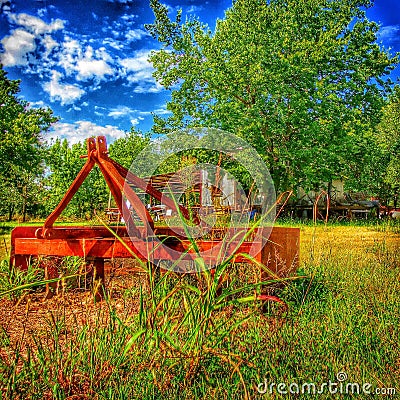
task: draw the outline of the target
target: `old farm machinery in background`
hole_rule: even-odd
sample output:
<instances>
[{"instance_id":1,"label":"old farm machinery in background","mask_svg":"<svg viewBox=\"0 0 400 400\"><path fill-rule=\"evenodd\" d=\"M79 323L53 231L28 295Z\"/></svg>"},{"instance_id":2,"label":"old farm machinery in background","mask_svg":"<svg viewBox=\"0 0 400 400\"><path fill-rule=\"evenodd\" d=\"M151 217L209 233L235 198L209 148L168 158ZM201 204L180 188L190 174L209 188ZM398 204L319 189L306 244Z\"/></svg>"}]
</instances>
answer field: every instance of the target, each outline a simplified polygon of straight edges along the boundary
<instances>
[{"instance_id":1,"label":"old farm machinery in background","mask_svg":"<svg viewBox=\"0 0 400 400\"><path fill-rule=\"evenodd\" d=\"M240 240L227 241L215 234L210 234L221 228L207 227L209 234L200 238L191 239L185 229L166 226L155 226L152 216L133 188L138 188L187 220L201 228L204 224L196 215L166 195L113 160L108 155L106 140L104 136L87 139L87 161L56 208L48 217L42 226L23 226L13 229L11 237L11 264L25 270L33 259L47 269L49 278L56 278L58 274L56 265L52 265L51 260L58 260L63 257L72 256L82 257L87 263L92 265L98 279L104 283L104 263L109 260L120 258L125 259L134 258L153 265L160 265L160 261L166 261L173 265L179 259L188 262L196 260L200 250L204 265L211 269L218 263L222 247L232 262L249 262L249 254L258 262L267 267L269 272L260 269L260 279L265 279L269 273L280 276L286 276L297 267L299 251L299 229L274 227L264 230L265 228L245 228ZM55 222L79 188L89 173L96 165L101 171L117 206L119 213L124 216L125 224L116 226L54 226ZM231 237L239 237L236 231Z\"/></svg>"},{"instance_id":2,"label":"old farm machinery in background","mask_svg":"<svg viewBox=\"0 0 400 400\"><path fill-rule=\"evenodd\" d=\"M361 193L356 193L352 194L345 192L343 182L339 180L335 180L327 185L327 190L305 192L302 188L298 188L297 193L297 197L293 196L285 206L282 214L292 218L320 220L345 220L375 218L381 218L382 214L382 208L379 201L376 198L370 199L365 195Z\"/></svg>"}]
</instances>

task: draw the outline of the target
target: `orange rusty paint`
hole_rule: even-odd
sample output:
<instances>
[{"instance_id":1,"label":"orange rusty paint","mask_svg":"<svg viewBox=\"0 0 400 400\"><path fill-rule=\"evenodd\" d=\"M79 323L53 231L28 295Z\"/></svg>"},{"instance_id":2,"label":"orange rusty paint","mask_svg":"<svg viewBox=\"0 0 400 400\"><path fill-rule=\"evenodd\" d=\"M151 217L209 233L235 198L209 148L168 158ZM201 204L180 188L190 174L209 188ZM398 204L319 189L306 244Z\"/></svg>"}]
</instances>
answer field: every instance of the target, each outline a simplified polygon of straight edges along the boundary
<instances>
[{"instance_id":1,"label":"orange rusty paint","mask_svg":"<svg viewBox=\"0 0 400 400\"><path fill-rule=\"evenodd\" d=\"M125 184L126 179L156 198L168 202L168 206L176 211L175 203L149 184L133 174L108 157L105 137L101 136L96 139L90 138L87 142L87 161L61 201L42 226L17 227L11 233L11 264L26 270L31 259L46 256L54 257L77 256L83 257L95 265L99 276L104 277L104 260L115 258L128 258L137 257L145 262L149 261L166 260L176 261L178 253L180 259L193 260L198 257L192 248L192 244L182 228L155 227L152 219L146 208L132 188ZM204 261L211 267L219 263L218 257L224 247L224 253L229 255L232 262L245 262L250 260L243 255L251 253L256 261L266 266L268 270L260 272L262 277L273 276L286 276L294 271L298 265L300 232L298 228L288 228L274 227L267 241L263 241L255 234L243 241L238 240L227 243L224 239L224 230L219 236L216 228L212 231L215 235L207 239L196 239L196 243L201 250L206 252ZM54 227L53 224L77 191L95 164L99 167L122 215L130 215L123 199L123 193L140 218L143 226L136 226L131 218L127 218L128 230L125 226L109 228L113 231L104 227L62 226ZM183 207L179 206L181 213L189 218L189 211ZM258 233L268 236L270 229ZM158 246L159 240L163 240L164 246Z\"/></svg>"}]
</instances>

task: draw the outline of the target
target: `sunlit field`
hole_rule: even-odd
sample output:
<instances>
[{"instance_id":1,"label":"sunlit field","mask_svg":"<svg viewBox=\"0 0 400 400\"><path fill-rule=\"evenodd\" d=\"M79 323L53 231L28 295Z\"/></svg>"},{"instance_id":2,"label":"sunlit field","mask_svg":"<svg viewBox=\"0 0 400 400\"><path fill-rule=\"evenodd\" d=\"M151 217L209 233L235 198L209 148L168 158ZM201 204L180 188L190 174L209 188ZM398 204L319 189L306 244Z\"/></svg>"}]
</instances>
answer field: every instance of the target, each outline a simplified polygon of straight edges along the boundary
<instances>
[{"instance_id":1,"label":"sunlit field","mask_svg":"<svg viewBox=\"0 0 400 400\"><path fill-rule=\"evenodd\" d=\"M254 289L254 265L221 266L220 273L225 278L222 293L217 290L216 284L208 273L200 277L168 275L156 276L143 270L140 274L134 272L138 265L121 265L118 261L108 268L107 285L108 295L104 301L95 302L93 292L84 288L80 277L66 278L79 272L82 262L78 259L71 259L63 265L58 295L49 300L44 300L43 273L34 268L25 273L9 269L7 260L2 262L0 276L0 399L89 399L180 398L184 399L307 398L373 398L378 390L390 398L398 398L400 391L400 299L400 226L391 222L366 224L319 225L301 224L301 248L300 265L297 275L288 281L280 282L271 294L283 300L287 305L274 301L263 304L251 300ZM3 226L1 241L4 256L9 247L7 227Z\"/></svg>"}]
</instances>

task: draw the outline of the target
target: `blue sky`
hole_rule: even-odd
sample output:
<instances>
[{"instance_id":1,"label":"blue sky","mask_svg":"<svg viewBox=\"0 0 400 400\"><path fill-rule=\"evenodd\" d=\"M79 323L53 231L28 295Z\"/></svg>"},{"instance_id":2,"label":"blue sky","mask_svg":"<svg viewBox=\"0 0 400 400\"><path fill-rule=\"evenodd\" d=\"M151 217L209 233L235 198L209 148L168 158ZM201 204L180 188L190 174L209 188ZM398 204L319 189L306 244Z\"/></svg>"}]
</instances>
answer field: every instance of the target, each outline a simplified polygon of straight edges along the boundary
<instances>
[{"instance_id":1,"label":"blue sky","mask_svg":"<svg viewBox=\"0 0 400 400\"><path fill-rule=\"evenodd\" d=\"M106 134L110 140L120 137L133 126L144 131L150 130L152 122L151 111L163 116L167 113L165 106L170 95L152 78L152 66L147 62L148 52L158 48L158 43L152 39L144 29L144 24L153 22L153 14L148 1L126 0L99 0L88 2L72 0L0 0L0 60L10 79L22 79L20 96L35 106L50 106L61 119L54 127L49 137L64 137L73 142L95 135ZM367 11L369 18L381 24L378 40L393 52L400 51L400 0L376 0L373 8ZM232 0L203 1L195 0L166 0L172 12L182 7L184 17L193 13L213 27L217 18L223 18L225 9L231 6ZM393 81L399 75L399 66L392 74Z\"/></svg>"}]
</instances>

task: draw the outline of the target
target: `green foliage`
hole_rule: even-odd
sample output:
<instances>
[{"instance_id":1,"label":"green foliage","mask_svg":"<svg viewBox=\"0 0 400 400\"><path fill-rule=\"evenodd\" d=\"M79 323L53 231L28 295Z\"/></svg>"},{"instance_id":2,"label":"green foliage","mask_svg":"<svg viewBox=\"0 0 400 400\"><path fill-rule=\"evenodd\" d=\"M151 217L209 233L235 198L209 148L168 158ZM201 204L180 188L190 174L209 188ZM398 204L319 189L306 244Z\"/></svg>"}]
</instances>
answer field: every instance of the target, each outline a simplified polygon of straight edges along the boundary
<instances>
[{"instance_id":1,"label":"green foliage","mask_svg":"<svg viewBox=\"0 0 400 400\"><path fill-rule=\"evenodd\" d=\"M18 98L20 82L9 80L5 71L0 66L0 188L1 208L3 213L8 213L10 218L17 210L25 218L28 206L38 202L38 194L41 190L39 181L44 169L43 163L44 147L42 136L42 132L46 132L57 119L49 108L40 108L36 109L29 107L29 103Z\"/></svg>"},{"instance_id":2,"label":"green foliage","mask_svg":"<svg viewBox=\"0 0 400 400\"><path fill-rule=\"evenodd\" d=\"M10 265L8 260L2 260L0 263L0 299L3 292L7 292L7 297L15 302L24 294L28 293L36 284L43 280L44 274L42 269L33 264L30 263L27 270L22 270Z\"/></svg>"},{"instance_id":3,"label":"green foliage","mask_svg":"<svg viewBox=\"0 0 400 400\"><path fill-rule=\"evenodd\" d=\"M387 161L384 165L386 166L384 181L392 189L392 193L399 193L400 189L400 86L396 86L393 94L389 97L388 101L383 110L383 117L377 129L377 141Z\"/></svg>"},{"instance_id":4,"label":"green foliage","mask_svg":"<svg viewBox=\"0 0 400 400\"><path fill-rule=\"evenodd\" d=\"M149 134L145 135L138 131L137 132L133 127L130 132L123 137L116 140L110 144L109 149L110 157L126 168L130 168L133 162L138 155L146 146L150 145L150 139Z\"/></svg>"},{"instance_id":5,"label":"green foliage","mask_svg":"<svg viewBox=\"0 0 400 400\"><path fill-rule=\"evenodd\" d=\"M351 164L352 170L352 175L347 183L350 189L357 190L362 190L371 195L378 196L385 205L393 204L394 197L399 194L400 186L400 86L395 86L392 94L387 98L383 108L380 122L375 128L365 132L363 138L359 138L357 146L356 156Z\"/></svg>"},{"instance_id":6,"label":"green foliage","mask_svg":"<svg viewBox=\"0 0 400 400\"><path fill-rule=\"evenodd\" d=\"M172 91L172 98L167 107L173 114L166 121L156 116L154 130L158 134L186 126L212 126L237 133L253 145L266 160L278 191L302 185L305 189L316 187L337 177L351 176L355 157L363 150L364 134L379 121L379 111L383 102L382 96L389 88L383 79L398 61L375 43L378 25L366 18L363 8L371 5L371 1L275 0L268 2L257 0L237 0L212 32L196 18L180 24L180 14L173 23L168 17L166 7L156 0L151 2L156 18L155 23L147 26L149 32L163 44L164 48L153 52L150 59L156 69L155 78L164 86Z\"/></svg>"},{"instance_id":7,"label":"green foliage","mask_svg":"<svg viewBox=\"0 0 400 400\"><path fill-rule=\"evenodd\" d=\"M46 206L47 213L51 212L57 205L64 195L84 164L86 159L80 157L87 154L86 143L78 143L70 146L66 140L56 140L48 150L46 160L46 164L49 169L49 174L46 180L47 190L43 199ZM92 218L95 210L102 212L107 207L109 196L109 191L104 178L99 168L95 167L89 174L78 191L74 196L63 213L64 216L80 218ZM149 137L137 132L132 129L131 132L113 142L109 148L110 156L119 163L129 169L133 161L143 148L149 144Z\"/></svg>"},{"instance_id":8,"label":"green foliage","mask_svg":"<svg viewBox=\"0 0 400 400\"><path fill-rule=\"evenodd\" d=\"M58 138L53 145L49 148L46 158L46 162L50 173L46 181L48 191L44 194L49 197L44 199L48 214L54 209L65 194L69 187L76 177L84 164L86 160L80 156L87 154L86 143L77 143L70 146L66 140L61 141ZM82 219L87 218L92 218L96 209L102 211L107 207L108 193L106 183L100 171L96 166L89 174L63 213L63 215Z\"/></svg>"}]
</instances>

